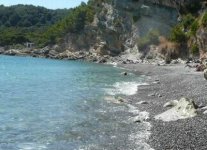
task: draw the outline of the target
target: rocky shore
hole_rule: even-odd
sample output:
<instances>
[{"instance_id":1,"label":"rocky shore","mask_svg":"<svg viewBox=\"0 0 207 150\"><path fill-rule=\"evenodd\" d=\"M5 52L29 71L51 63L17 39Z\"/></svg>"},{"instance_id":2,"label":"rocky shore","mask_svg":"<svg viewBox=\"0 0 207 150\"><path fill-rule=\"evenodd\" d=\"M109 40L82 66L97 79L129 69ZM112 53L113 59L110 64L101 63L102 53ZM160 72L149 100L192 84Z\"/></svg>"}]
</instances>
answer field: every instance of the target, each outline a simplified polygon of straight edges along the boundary
<instances>
[{"instance_id":1,"label":"rocky shore","mask_svg":"<svg viewBox=\"0 0 207 150\"><path fill-rule=\"evenodd\" d=\"M113 57L111 57L107 55L103 56L97 55L97 53L95 53L87 51L78 51L72 52L68 50L63 51L61 50L52 49L48 47L44 47L46 48L36 49L31 49L27 48L21 49L8 49L0 48L0 53L1 55L18 56L23 56L38 57L43 58L58 59L63 60L61 59L68 60L85 60L87 61L100 63L113 62Z\"/></svg>"},{"instance_id":2,"label":"rocky shore","mask_svg":"<svg viewBox=\"0 0 207 150\"><path fill-rule=\"evenodd\" d=\"M43 58L58 59L63 60L61 59L68 60L83 60L91 62L111 64L148 64L161 65L165 65L165 58L162 57L157 54L149 57L150 56L143 57L142 54L138 53L131 53L129 52L123 53L117 56L101 55L97 54L96 52L88 51L74 51L65 50L63 51L59 49L47 47L39 49L31 49L27 48L21 49L6 49L2 47L0 47L0 53L1 55L18 56L23 56L38 57ZM171 64L186 64L186 61L184 61L180 59L176 59L171 61Z\"/></svg>"},{"instance_id":3,"label":"rocky shore","mask_svg":"<svg viewBox=\"0 0 207 150\"><path fill-rule=\"evenodd\" d=\"M153 149L158 150L173 150L177 149L182 150L203 150L207 149L207 124L206 120L207 118L207 114L205 113L207 104L207 82L204 78L203 73L197 72L195 68L189 68L182 64L159 66L155 65L143 64L123 64L120 66L129 69L140 75L140 74L147 75L146 81L150 85L145 85L139 86L137 94L127 97L129 103L137 107L141 111L146 111L150 113L150 116L148 120L152 125L151 136L148 142ZM193 109L193 114L191 117L187 118L184 117L177 120L171 121L165 121L157 119L156 116L170 109L168 103L173 100L180 100L182 97L192 99L191 104L186 104L186 109Z\"/></svg>"}]
</instances>

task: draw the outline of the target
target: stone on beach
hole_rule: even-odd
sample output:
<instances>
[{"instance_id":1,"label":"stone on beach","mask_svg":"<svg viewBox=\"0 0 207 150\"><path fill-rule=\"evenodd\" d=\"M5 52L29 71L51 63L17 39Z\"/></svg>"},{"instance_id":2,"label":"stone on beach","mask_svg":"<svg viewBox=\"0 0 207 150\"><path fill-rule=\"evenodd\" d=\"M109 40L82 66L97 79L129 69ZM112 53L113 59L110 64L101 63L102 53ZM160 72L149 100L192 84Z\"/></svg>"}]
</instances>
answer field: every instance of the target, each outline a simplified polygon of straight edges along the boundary
<instances>
[{"instance_id":1,"label":"stone on beach","mask_svg":"<svg viewBox=\"0 0 207 150\"><path fill-rule=\"evenodd\" d=\"M194 101L187 98L182 98L178 101L177 105L170 109L156 116L155 115L155 119L164 121L168 122L169 121L175 121L180 119L184 119L194 117L197 115L196 109L196 105L195 105Z\"/></svg>"},{"instance_id":2,"label":"stone on beach","mask_svg":"<svg viewBox=\"0 0 207 150\"><path fill-rule=\"evenodd\" d=\"M144 104L148 104L149 103L145 101L141 101L136 103L138 105Z\"/></svg>"}]
</instances>

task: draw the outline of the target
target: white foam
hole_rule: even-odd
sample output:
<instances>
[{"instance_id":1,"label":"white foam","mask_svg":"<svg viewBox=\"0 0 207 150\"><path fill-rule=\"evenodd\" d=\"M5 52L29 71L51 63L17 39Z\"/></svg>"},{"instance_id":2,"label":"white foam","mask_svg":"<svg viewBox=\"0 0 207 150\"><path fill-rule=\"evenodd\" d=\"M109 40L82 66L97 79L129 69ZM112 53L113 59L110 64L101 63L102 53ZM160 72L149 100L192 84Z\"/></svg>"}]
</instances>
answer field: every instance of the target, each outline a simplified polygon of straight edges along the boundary
<instances>
[{"instance_id":1,"label":"white foam","mask_svg":"<svg viewBox=\"0 0 207 150\"><path fill-rule=\"evenodd\" d=\"M118 64L115 62L109 62L106 64L111 65L114 67L117 67Z\"/></svg>"},{"instance_id":2,"label":"white foam","mask_svg":"<svg viewBox=\"0 0 207 150\"><path fill-rule=\"evenodd\" d=\"M45 145L38 144L32 143L23 143L18 145L19 150L43 150L47 148Z\"/></svg>"},{"instance_id":3,"label":"white foam","mask_svg":"<svg viewBox=\"0 0 207 150\"><path fill-rule=\"evenodd\" d=\"M120 94L125 95L132 95L136 94L137 90L138 90L138 86L143 85L147 85L146 83L142 83L130 82L117 82L111 87L113 88L107 89L106 90L107 94L112 95L116 95Z\"/></svg>"}]
</instances>

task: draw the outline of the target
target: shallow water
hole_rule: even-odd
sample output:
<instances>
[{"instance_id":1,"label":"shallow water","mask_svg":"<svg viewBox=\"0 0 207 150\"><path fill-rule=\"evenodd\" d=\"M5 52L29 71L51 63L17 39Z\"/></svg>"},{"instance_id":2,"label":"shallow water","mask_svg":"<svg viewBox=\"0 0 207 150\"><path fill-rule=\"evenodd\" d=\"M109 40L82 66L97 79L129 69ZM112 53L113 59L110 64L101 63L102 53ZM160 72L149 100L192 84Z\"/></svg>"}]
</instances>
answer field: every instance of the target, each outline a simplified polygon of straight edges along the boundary
<instances>
[{"instance_id":1,"label":"shallow water","mask_svg":"<svg viewBox=\"0 0 207 150\"><path fill-rule=\"evenodd\" d=\"M111 66L82 62L53 60L34 58L0 56L0 149L5 150L59 150L88 149L94 150L109 149L142 149L145 145L140 140L144 138L136 135L143 135L141 132L147 129L146 125L130 123L129 118L135 115L131 112L129 107L125 105L119 105L107 102L104 98L109 95L131 95L135 93L137 89L137 85L142 84L144 79L133 74L126 76L121 75L122 70Z\"/></svg>"}]
</instances>

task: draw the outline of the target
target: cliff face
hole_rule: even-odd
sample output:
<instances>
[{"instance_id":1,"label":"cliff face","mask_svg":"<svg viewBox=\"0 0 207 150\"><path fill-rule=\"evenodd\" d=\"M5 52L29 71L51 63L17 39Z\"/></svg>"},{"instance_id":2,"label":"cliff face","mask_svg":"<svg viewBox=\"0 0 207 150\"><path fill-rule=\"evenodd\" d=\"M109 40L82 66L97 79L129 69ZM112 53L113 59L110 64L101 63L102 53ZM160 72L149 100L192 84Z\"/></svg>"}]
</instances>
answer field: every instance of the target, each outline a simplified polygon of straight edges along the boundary
<instances>
[{"instance_id":1,"label":"cliff face","mask_svg":"<svg viewBox=\"0 0 207 150\"><path fill-rule=\"evenodd\" d=\"M98 1L90 0L94 2L94 7L97 12L95 16L94 21L91 25L87 26L84 31L79 34L68 34L65 39L62 49L67 49L71 51L81 50L88 51L102 55L108 55L115 56L123 52L139 53L138 52L137 38L138 39L143 36L152 30L157 30L163 35L168 35L172 27L177 23L179 16L179 9L193 3L198 2L198 0L120 0L96 0Z\"/></svg>"}]
</instances>

